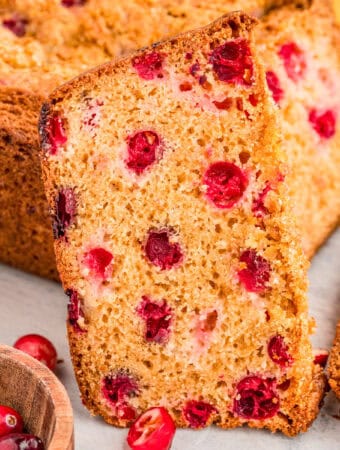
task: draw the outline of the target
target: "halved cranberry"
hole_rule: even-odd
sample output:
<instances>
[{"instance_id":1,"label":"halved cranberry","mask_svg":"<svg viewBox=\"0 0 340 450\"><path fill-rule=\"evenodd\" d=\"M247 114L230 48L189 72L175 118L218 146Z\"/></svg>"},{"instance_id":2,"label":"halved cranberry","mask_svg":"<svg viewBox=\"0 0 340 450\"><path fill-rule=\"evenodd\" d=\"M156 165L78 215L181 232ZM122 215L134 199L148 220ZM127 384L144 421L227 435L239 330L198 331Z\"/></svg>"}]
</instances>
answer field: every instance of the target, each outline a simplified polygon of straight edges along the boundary
<instances>
[{"instance_id":1,"label":"halved cranberry","mask_svg":"<svg viewBox=\"0 0 340 450\"><path fill-rule=\"evenodd\" d=\"M14 34L18 37L23 37L26 33L26 29L29 22L26 18L18 14L14 14L11 18L5 19L4 19L2 23L4 27L8 29Z\"/></svg>"},{"instance_id":2,"label":"halved cranberry","mask_svg":"<svg viewBox=\"0 0 340 450\"><path fill-rule=\"evenodd\" d=\"M318 133L321 138L328 139L332 138L336 132L336 117L335 113L331 110L321 111L316 110L318 109L312 109L309 114L309 120L312 125L314 130Z\"/></svg>"},{"instance_id":3,"label":"halved cranberry","mask_svg":"<svg viewBox=\"0 0 340 450\"><path fill-rule=\"evenodd\" d=\"M82 6L88 1L86 0L61 0L62 7L63 6L68 8L71 7L78 6Z\"/></svg>"},{"instance_id":4,"label":"halved cranberry","mask_svg":"<svg viewBox=\"0 0 340 450\"><path fill-rule=\"evenodd\" d=\"M110 276L110 267L113 260L113 256L112 253L103 248L95 248L86 253L85 253L83 262L85 266L89 269L91 274L100 278L104 280Z\"/></svg>"},{"instance_id":5,"label":"halved cranberry","mask_svg":"<svg viewBox=\"0 0 340 450\"><path fill-rule=\"evenodd\" d=\"M0 438L0 449L3 450L45 450L45 447L41 439L33 435L17 433L13 433Z\"/></svg>"},{"instance_id":6,"label":"halved cranberry","mask_svg":"<svg viewBox=\"0 0 340 450\"><path fill-rule=\"evenodd\" d=\"M170 242L170 237L171 235L169 229L162 229L158 230L150 230L148 235L144 249L146 255L148 259L152 264L161 268L161 270L168 270L179 264L183 258L183 254L181 248L179 244L175 242Z\"/></svg>"},{"instance_id":7,"label":"halved cranberry","mask_svg":"<svg viewBox=\"0 0 340 450\"><path fill-rule=\"evenodd\" d=\"M23 430L23 420L20 414L14 409L4 405L0 405L0 437L12 433L21 433Z\"/></svg>"},{"instance_id":8,"label":"halved cranberry","mask_svg":"<svg viewBox=\"0 0 340 450\"><path fill-rule=\"evenodd\" d=\"M273 362L277 364L282 367L289 367L293 362L293 358L288 352L288 345L284 342L284 338L280 335L276 335L269 340L268 347L268 353Z\"/></svg>"},{"instance_id":9,"label":"halved cranberry","mask_svg":"<svg viewBox=\"0 0 340 450\"><path fill-rule=\"evenodd\" d=\"M57 353L55 348L53 344L46 338L40 335L34 334L30 334L21 337L14 343L13 347L24 352L28 354L42 363L47 366L50 370L54 370L56 366L57 362Z\"/></svg>"},{"instance_id":10,"label":"halved cranberry","mask_svg":"<svg viewBox=\"0 0 340 450\"><path fill-rule=\"evenodd\" d=\"M206 195L218 208L225 209L233 207L242 197L248 185L248 179L244 172L239 167L232 163L222 161L211 164L204 175L203 184L207 186L207 190Z\"/></svg>"},{"instance_id":11,"label":"halved cranberry","mask_svg":"<svg viewBox=\"0 0 340 450\"><path fill-rule=\"evenodd\" d=\"M252 84L253 80L253 63L249 43L246 39L241 38L229 41L215 48L210 56L210 62L213 66L213 69L220 81L231 83L236 83L246 85Z\"/></svg>"},{"instance_id":12,"label":"halved cranberry","mask_svg":"<svg viewBox=\"0 0 340 450\"><path fill-rule=\"evenodd\" d=\"M155 407L149 409L138 418L130 428L127 438L127 442L132 450L169 450L176 430L175 425L173 420L165 408L161 407Z\"/></svg>"},{"instance_id":13,"label":"halved cranberry","mask_svg":"<svg viewBox=\"0 0 340 450\"><path fill-rule=\"evenodd\" d=\"M203 401L198 401L192 400L187 402L183 410L183 414L186 420L189 424L191 428L195 428L196 429L205 427L209 420L211 415L214 413L218 413L218 410L212 405L208 403Z\"/></svg>"},{"instance_id":14,"label":"halved cranberry","mask_svg":"<svg viewBox=\"0 0 340 450\"><path fill-rule=\"evenodd\" d=\"M78 320L84 318L84 314L82 308L82 300L79 295L77 291L72 289L67 289L65 292L69 298L68 311L68 320L70 325L78 332L84 332L85 330L80 327Z\"/></svg>"},{"instance_id":15,"label":"halved cranberry","mask_svg":"<svg viewBox=\"0 0 340 450\"><path fill-rule=\"evenodd\" d=\"M266 73L266 77L268 88L271 90L273 98L276 103L278 103L282 100L284 96L284 92L282 88L281 87L280 81L277 75L272 71L267 71Z\"/></svg>"},{"instance_id":16,"label":"halved cranberry","mask_svg":"<svg viewBox=\"0 0 340 450\"><path fill-rule=\"evenodd\" d=\"M127 167L133 171L138 175L142 174L146 169L162 156L160 150L160 141L159 137L155 132L151 131L140 131L131 136L127 139L128 145L128 156L126 162Z\"/></svg>"},{"instance_id":17,"label":"halved cranberry","mask_svg":"<svg viewBox=\"0 0 340 450\"><path fill-rule=\"evenodd\" d=\"M120 370L115 374L110 374L103 379L102 388L102 392L105 397L113 408L114 412L120 419L130 421L135 419L136 413L135 409L129 405L128 400L132 397L137 396L139 392L138 384L131 374L124 370Z\"/></svg>"},{"instance_id":18,"label":"halved cranberry","mask_svg":"<svg viewBox=\"0 0 340 450\"><path fill-rule=\"evenodd\" d=\"M281 46L278 53L283 61L285 69L289 78L296 82L303 78L307 69L307 65L304 53L302 49L294 42L290 42Z\"/></svg>"},{"instance_id":19,"label":"halved cranberry","mask_svg":"<svg viewBox=\"0 0 340 450\"><path fill-rule=\"evenodd\" d=\"M167 304L166 300L163 299L162 301L158 302L151 301L147 296L143 296L140 304L137 309L138 314L145 320L146 325L145 336L145 340L149 342L164 343L168 340L170 332L170 328L172 319L172 310Z\"/></svg>"},{"instance_id":20,"label":"halved cranberry","mask_svg":"<svg viewBox=\"0 0 340 450\"><path fill-rule=\"evenodd\" d=\"M266 259L259 255L257 253L254 249L250 249L243 252L240 257L240 262L246 264L246 268L242 269L238 272L238 277L240 281L249 292L262 293L266 289L268 281L269 281L271 268L269 263Z\"/></svg>"},{"instance_id":21,"label":"halved cranberry","mask_svg":"<svg viewBox=\"0 0 340 450\"><path fill-rule=\"evenodd\" d=\"M64 145L67 141L67 137L65 127L65 119L61 117L58 113L54 113L53 115L47 118L46 123L44 128L45 134L43 137L43 144L42 142L43 148L47 151L52 155L56 155L59 148Z\"/></svg>"},{"instance_id":22,"label":"halved cranberry","mask_svg":"<svg viewBox=\"0 0 340 450\"><path fill-rule=\"evenodd\" d=\"M248 376L239 382L236 388L236 394L234 400L233 410L239 417L250 420L262 420L271 418L278 412L280 405L280 400L276 390L276 379L264 378L256 376Z\"/></svg>"},{"instance_id":23,"label":"halved cranberry","mask_svg":"<svg viewBox=\"0 0 340 450\"><path fill-rule=\"evenodd\" d=\"M163 71L163 66L165 58L165 55L154 51L154 52L144 54L134 57L132 61L132 65L137 72L140 77L146 80L152 80L157 77L157 78L161 78L164 76Z\"/></svg>"},{"instance_id":24,"label":"halved cranberry","mask_svg":"<svg viewBox=\"0 0 340 450\"><path fill-rule=\"evenodd\" d=\"M57 239L66 235L67 228L71 226L74 222L76 213L76 201L74 191L72 188L65 188L60 190L57 197L55 201L55 208L53 218L53 228L54 238Z\"/></svg>"},{"instance_id":25,"label":"halved cranberry","mask_svg":"<svg viewBox=\"0 0 340 450\"><path fill-rule=\"evenodd\" d=\"M322 367L326 367L328 359L329 353L327 350L320 349L316 349L315 351L314 349L314 364L318 364L319 365Z\"/></svg>"}]
</instances>

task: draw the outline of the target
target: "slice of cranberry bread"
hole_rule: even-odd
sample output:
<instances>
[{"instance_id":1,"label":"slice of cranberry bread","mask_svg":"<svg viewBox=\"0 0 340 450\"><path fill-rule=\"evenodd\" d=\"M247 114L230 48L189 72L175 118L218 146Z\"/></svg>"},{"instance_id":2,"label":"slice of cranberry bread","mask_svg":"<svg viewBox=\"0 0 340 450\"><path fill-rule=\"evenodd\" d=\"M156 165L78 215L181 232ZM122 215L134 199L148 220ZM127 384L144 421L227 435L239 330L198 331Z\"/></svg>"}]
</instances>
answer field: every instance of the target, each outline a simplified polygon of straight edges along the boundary
<instances>
[{"instance_id":1,"label":"slice of cranberry bread","mask_svg":"<svg viewBox=\"0 0 340 450\"><path fill-rule=\"evenodd\" d=\"M163 404L170 412L178 426L198 428L214 423L226 429L247 423L252 427L280 430L290 436L306 429L318 412L324 385L320 367L314 364L309 335L310 322L306 299L306 262L295 235L295 226L288 203L284 178L287 165L279 145L277 121L252 39L253 18L235 13L218 20L208 27L182 35L138 52L125 59L110 63L85 74L57 89L42 110L40 129L42 145L41 157L47 195L53 214L57 263L69 301L68 331L74 367L84 403L93 414L101 414L109 424L124 426L149 407ZM269 183L272 187L266 206L270 212L259 222L253 210L253 203L260 200Z\"/></svg>"},{"instance_id":2,"label":"slice of cranberry bread","mask_svg":"<svg viewBox=\"0 0 340 450\"><path fill-rule=\"evenodd\" d=\"M262 59L266 67L266 78L274 100L279 109L283 133L283 144L289 158L290 170L287 179L294 205L299 229L302 233L303 247L308 257L312 255L338 223L340 215L340 65L339 28L335 25L331 2L323 0L305 1L305 7L301 6L301 1L291 1L289 5L275 10L263 17L256 33L256 39ZM257 214L266 214L262 207Z\"/></svg>"},{"instance_id":3,"label":"slice of cranberry bread","mask_svg":"<svg viewBox=\"0 0 340 450\"><path fill-rule=\"evenodd\" d=\"M335 393L340 400L340 320L337 326L335 339L334 340L334 344L332 349L330 353L328 369L329 379L329 383L331 388Z\"/></svg>"}]
</instances>

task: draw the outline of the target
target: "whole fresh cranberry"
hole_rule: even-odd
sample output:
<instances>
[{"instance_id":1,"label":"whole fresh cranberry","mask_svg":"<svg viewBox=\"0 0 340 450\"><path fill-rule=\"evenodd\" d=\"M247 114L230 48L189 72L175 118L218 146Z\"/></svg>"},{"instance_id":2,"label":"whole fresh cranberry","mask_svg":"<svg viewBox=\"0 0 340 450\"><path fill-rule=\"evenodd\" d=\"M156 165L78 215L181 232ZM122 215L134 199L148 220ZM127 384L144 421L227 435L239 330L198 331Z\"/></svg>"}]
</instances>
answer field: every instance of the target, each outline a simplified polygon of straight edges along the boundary
<instances>
[{"instance_id":1,"label":"whole fresh cranberry","mask_svg":"<svg viewBox=\"0 0 340 450\"><path fill-rule=\"evenodd\" d=\"M127 442L132 450L169 450L176 430L175 425L173 420L165 408L161 407L155 407L149 409L134 422L129 431L127 438Z\"/></svg>"},{"instance_id":2,"label":"whole fresh cranberry","mask_svg":"<svg viewBox=\"0 0 340 450\"><path fill-rule=\"evenodd\" d=\"M13 16L7 19L4 19L2 23L4 27L8 29L14 34L18 37L23 37L26 33L26 29L29 22L26 18L18 14L14 14Z\"/></svg>"},{"instance_id":3,"label":"whole fresh cranberry","mask_svg":"<svg viewBox=\"0 0 340 450\"><path fill-rule=\"evenodd\" d=\"M265 258L260 255L253 249L248 249L241 254L240 258L240 262L245 264L247 266L239 271L238 276L239 280L243 285L248 292L262 293L266 290L268 281L269 281L271 268L269 262Z\"/></svg>"},{"instance_id":4,"label":"whole fresh cranberry","mask_svg":"<svg viewBox=\"0 0 340 450\"><path fill-rule=\"evenodd\" d=\"M224 82L237 84L250 85L253 81L253 62L249 43L246 39L240 38L239 39L231 40L215 48L210 56L210 62L219 80Z\"/></svg>"},{"instance_id":5,"label":"whole fresh cranberry","mask_svg":"<svg viewBox=\"0 0 340 450\"><path fill-rule=\"evenodd\" d=\"M218 412L216 408L212 405L206 402L202 401L196 401L192 400L187 402L183 410L183 414L186 420L189 424L191 428L195 428L196 429L205 427L211 415Z\"/></svg>"},{"instance_id":6,"label":"whole fresh cranberry","mask_svg":"<svg viewBox=\"0 0 340 450\"><path fill-rule=\"evenodd\" d=\"M277 364L282 367L287 367L293 364L293 360L292 356L288 353L288 347L284 340L284 338L280 335L276 335L271 338L268 344L268 353L273 362Z\"/></svg>"},{"instance_id":7,"label":"whole fresh cranberry","mask_svg":"<svg viewBox=\"0 0 340 450\"><path fill-rule=\"evenodd\" d=\"M132 63L133 67L141 78L145 80L152 80L155 78L163 78L164 76L163 71L163 67L165 55L154 51L146 54L139 55L133 58Z\"/></svg>"},{"instance_id":8,"label":"whole fresh cranberry","mask_svg":"<svg viewBox=\"0 0 340 450\"><path fill-rule=\"evenodd\" d=\"M57 353L55 348L51 342L46 338L40 335L36 334L30 334L21 337L15 342L14 347L28 354L42 363L47 366L50 370L54 370L56 366L57 362Z\"/></svg>"},{"instance_id":9,"label":"whole fresh cranberry","mask_svg":"<svg viewBox=\"0 0 340 450\"><path fill-rule=\"evenodd\" d=\"M179 264L183 259L183 254L179 243L171 242L170 239L171 234L170 229L158 229L160 230L155 229L149 231L146 242L144 248L147 259L154 265L159 267L162 270L168 270Z\"/></svg>"},{"instance_id":10,"label":"whole fresh cranberry","mask_svg":"<svg viewBox=\"0 0 340 450\"><path fill-rule=\"evenodd\" d=\"M0 450L45 450L45 447L41 439L33 435L17 433L13 433L0 438Z\"/></svg>"},{"instance_id":11,"label":"whole fresh cranberry","mask_svg":"<svg viewBox=\"0 0 340 450\"><path fill-rule=\"evenodd\" d=\"M271 418L279 411L280 405L280 400L275 388L276 388L276 379L262 378L258 376L248 376L240 381L237 385L233 409L235 414L244 419L262 420Z\"/></svg>"},{"instance_id":12,"label":"whole fresh cranberry","mask_svg":"<svg viewBox=\"0 0 340 450\"><path fill-rule=\"evenodd\" d=\"M21 433L23 430L23 420L20 414L14 409L4 405L0 405L0 437L12 433Z\"/></svg>"},{"instance_id":13,"label":"whole fresh cranberry","mask_svg":"<svg viewBox=\"0 0 340 450\"><path fill-rule=\"evenodd\" d=\"M234 206L239 201L240 201L248 185L248 179L244 172L237 166L233 163L220 161L210 165L205 174L203 180L203 184L207 186L206 197L217 207L221 209L228 209Z\"/></svg>"}]
</instances>

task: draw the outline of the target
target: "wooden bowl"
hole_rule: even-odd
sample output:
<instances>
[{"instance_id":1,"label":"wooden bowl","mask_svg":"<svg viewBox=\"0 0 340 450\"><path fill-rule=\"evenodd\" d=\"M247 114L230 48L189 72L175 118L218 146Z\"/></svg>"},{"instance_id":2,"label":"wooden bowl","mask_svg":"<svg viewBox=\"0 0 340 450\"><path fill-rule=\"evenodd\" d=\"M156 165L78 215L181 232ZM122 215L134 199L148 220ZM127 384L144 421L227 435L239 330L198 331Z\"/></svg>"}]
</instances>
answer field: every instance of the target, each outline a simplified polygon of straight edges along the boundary
<instances>
[{"instance_id":1,"label":"wooden bowl","mask_svg":"<svg viewBox=\"0 0 340 450\"><path fill-rule=\"evenodd\" d=\"M48 450L74 450L73 419L73 413L70 401L63 385L49 369L39 362L28 355L11 347L0 345L0 403L12 407L22 415L26 429L31 433L40 437Z\"/></svg>"}]
</instances>

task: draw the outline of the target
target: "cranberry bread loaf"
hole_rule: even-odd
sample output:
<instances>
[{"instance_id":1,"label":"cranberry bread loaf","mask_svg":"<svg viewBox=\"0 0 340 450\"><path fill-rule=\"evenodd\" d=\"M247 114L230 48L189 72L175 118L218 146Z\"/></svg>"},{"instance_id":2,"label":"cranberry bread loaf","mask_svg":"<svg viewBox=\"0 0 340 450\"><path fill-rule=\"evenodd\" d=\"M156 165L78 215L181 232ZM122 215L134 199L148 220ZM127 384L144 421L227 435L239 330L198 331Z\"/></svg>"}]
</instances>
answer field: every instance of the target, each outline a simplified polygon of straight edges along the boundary
<instances>
[{"instance_id":1,"label":"cranberry bread loaf","mask_svg":"<svg viewBox=\"0 0 340 450\"><path fill-rule=\"evenodd\" d=\"M339 124L340 108L340 63L339 30L335 24L330 2L323 0L314 0L309 7L301 8L301 1L295 2L271 12L264 16L257 30L256 39L262 59L265 65L268 84L280 112L283 135L283 145L289 158L290 171L287 176L287 180L295 207L294 211L297 218L298 226L302 233L303 247L308 257L312 255L338 223L340 216L340 128Z\"/></svg>"},{"instance_id":2,"label":"cranberry bread loaf","mask_svg":"<svg viewBox=\"0 0 340 450\"><path fill-rule=\"evenodd\" d=\"M59 88L42 108L40 128L42 146L41 157L47 195L53 215L57 264L69 302L68 330L74 368L84 403L93 414L101 414L109 424L124 426L149 407L161 405L167 408L179 426L198 428L214 423L226 429L247 423L252 427L280 430L289 435L305 431L317 414L324 387L320 366L314 365L309 336L310 323L306 299L306 261L299 247L284 180L287 167L285 155L280 149L276 116L251 36L254 20L243 14L234 13L219 20L208 27L184 34L88 72ZM265 206L271 211L259 220L253 210L269 183L272 187Z\"/></svg>"},{"instance_id":3,"label":"cranberry bread loaf","mask_svg":"<svg viewBox=\"0 0 340 450\"><path fill-rule=\"evenodd\" d=\"M329 383L331 388L335 393L340 400L340 320L337 326L336 334L333 347L330 353L328 369L329 377Z\"/></svg>"}]
</instances>

